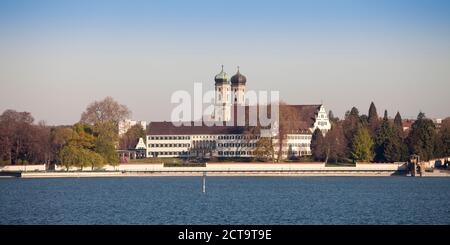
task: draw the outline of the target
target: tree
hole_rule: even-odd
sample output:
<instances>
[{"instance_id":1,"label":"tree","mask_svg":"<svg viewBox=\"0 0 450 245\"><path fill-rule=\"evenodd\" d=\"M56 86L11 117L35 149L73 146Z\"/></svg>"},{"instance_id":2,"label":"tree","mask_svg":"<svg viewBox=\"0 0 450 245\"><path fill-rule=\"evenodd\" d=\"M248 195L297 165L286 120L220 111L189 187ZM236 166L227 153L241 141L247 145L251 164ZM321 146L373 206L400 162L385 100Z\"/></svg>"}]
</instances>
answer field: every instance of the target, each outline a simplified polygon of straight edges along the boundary
<instances>
[{"instance_id":1,"label":"tree","mask_svg":"<svg viewBox=\"0 0 450 245\"><path fill-rule=\"evenodd\" d=\"M374 102L371 102L369 109L367 122L368 121L369 130L372 136L374 136L377 129L379 125L379 119L376 108Z\"/></svg>"},{"instance_id":2,"label":"tree","mask_svg":"<svg viewBox=\"0 0 450 245\"><path fill-rule=\"evenodd\" d=\"M76 134L72 128L70 127L57 127L52 129L51 134L51 141L52 149L55 154L58 154L64 146L68 145L69 143L75 135Z\"/></svg>"},{"instance_id":3,"label":"tree","mask_svg":"<svg viewBox=\"0 0 450 245\"><path fill-rule=\"evenodd\" d=\"M372 139L367 128L362 126L360 126L357 131L353 138L352 143L351 152L351 156L354 161L372 161L374 156L373 151L373 146L374 144Z\"/></svg>"},{"instance_id":4,"label":"tree","mask_svg":"<svg viewBox=\"0 0 450 245\"><path fill-rule=\"evenodd\" d=\"M131 111L124 105L122 105L117 102L111 97L107 97L101 101L95 101L88 105L85 112L82 113L80 122L84 124L94 125L98 123L102 123L110 121L114 123L117 127L119 121L123 120L131 116Z\"/></svg>"},{"instance_id":5,"label":"tree","mask_svg":"<svg viewBox=\"0 0 450 245\"><path fill-rule=\"evenodd\" d=\"M69 145L64 147L63 147L59 153L59 158L61 163L66 169L67 172L72 166L77 166L79 162L80 156L80 149L75 146L71 145Z\"/></svg>"},{"instance_id":6,"label":"tree","mask_svg":"<svg viewBox=\"0 0 450 245\"><path fill-rule=\"evenodd\" d=\"M371 102L369 109L368 115L369 121L370 122L374 121L378 121L379 116L378 118L377 110L375 106L374 102Z\"/></svg>"},{"instance_id":7,"label":"tree","mask_svg":"<svg viewBox=\"0 0 450 245\"><path fill-rule=\"evenodd\" d=\"M359 127L363 125L360 118L358 108L354 107L349 111L347 111L345 115L345 119L343 120L342 125L343 133L345 138L345 142L347 142L346 150L346 155L350 158L351 158L351 154L350 153L352 145L351 144L354 136Z\"/></svg>"},{"instance_id":8,"label":"tree","mask_svg":"<svg viewBox=\"0 0 450 245\"><path fill-rule=\"evenodd\" d=\"M443 120L436 136L435 156L440 157L446 157L450 156L450 117Z\"/></svg>"},{"instance_id":9,"label":"tree","mask_svg":"<svg viewBox=\"0 0 450 245\"><path fill-rule=\"evenodd\" d=\"M393 162L406 161L408 158L408 150L402 139L399 134L395 134L396 128L394 128L394 137L391 137L387 139L384 143L383 150L384 148L384 157L385 161L389 162Z\"/></svg>"},{"instance_id":10,"label":"tree","mask_svg":"<svg viewBox=\"0 0 450 245\"><path fill-rule=\"evenodd\" d=\"M104 158L106 162L112 165L116 165L120 162L116 152L116 144L118 141L118 135L117 128L113 122L109 121L109 122L98 123L94 126L93 130L95 138L94 143L94 150Z\"/></svg>"},{"instance_id":11,"label":"tree","mask_svg":"<svg viewBox=\"0 0 450 245\"><path fill-rule=\"evenodd\" d=\"M59 156L61 163L66 169L67 172L71 167L76 167L81 168L82 171L84 167L88 167L90 166L92 170L96 167L101 167L104 163L104 158L99 154L88 149L82 148L78 146L74 145L68 145L63 147L59 154Z\"/></svg>"},{"instance_id":12,"label":"tree","mask_svg":"<svg viewBox=\"0 0 450 245\"><path fill-rule=\"evenodd\" d=\"M397 112L397 114L395 116L394 121L394 125L403 131L402 120L401 116L399 112Z\"/></svg>"},{"instance_id":13,"label":"tree","mask_svg":"<svg viewBox=\"0 0 450 245\"><path fill-rule=\"evenodd\" d=\"M400 129L391 122L388 119L387 111L386 111L382 122L376 133L375 140L375 161L382 162L394 162L403 160L407 157L406 148L403 142Z\"/></svg>"},{"instance_id":14,"label":"tree","mask_svg":"<svg viewBox=\"0 0 450 245\"><path fill-rule=\"evenodd\" d=\"M335 124L338 123L339 119L338 117L335 117L331 109L328 114L328 118L332 126L333 125Z\"/></svg>"},{"instance_id":15,"label":"tree","mask_svg":"<svg viewBox=\"0 0 450 245\"><path fill-rule=\"evenodd\" d=\"M275 152L274 150L272 138L266 137L261 137L257 142L256 144L256 148L254 154L258 160L262 161L266 161L270 160L273 162L275 159Z\"/></svg>"},{"instance_id":16,"label":"tree","mask_svg":"<svg viewBox=\"0 0 450 245\"><path fill-rule=\"evenodd\" d=\"M419 155L421 159L426 161L432 159L434 155L433 154L435 147L435 126L432 120L426 118L424 113L420 112L418 116L416 121L412 124L410 132L407 139L407 142L410 154L415 154Z\"/></svg>"},{"instance_id":17,"label":"tree","mask_svg":"<svg viewBox=\"0 0 450 245\"><path fill-rule=\"evenodd\" d=\"M316 128L312 135L311 142L310 146L313 159L316 161L324 161L325 157L325 154L323 146L324 146L324 137L320 129L318 128Z\"/></svg>"},{"instance_id":18,"label":"tree","mask_svg":"<svg viewBox=\"0 0 450 245\"><path fill-rule=\"evenodd\" d=\"M69 142L71 145L75 145L80 148L84 148L88 149L93 150L95 146L94 143L96 137L94 134L94 130L92 126L85 124L80 123L76 123L72 128L73 132L72 136Z\"/></svg>"},{"instance_id":19,"label":"tree","mask_svg":"<svg viewBox=\"0 0 450 245\"><path fill-rule=\"evenodd\" d=\"M139 138L143 138L145 141L146 136L146 132L140 124L139 124L132 126L120 139L120 149L125 150L131 149L135 147L139 139Z\"/></svg>"},{"instance_id":20,"label":"tree","mask_svg":"<svg viewBox=\"0 0 450 245\"><path fill-rule=\"evenodd\" d=\"M40 121L38 125L33 125L31 128L29 143L30 146L28 150L29 152L29 161L33 163L49 163L55 158L55 154L52 150L51 137L51 128L44 124L46 123Z\"/></svg>"},{"instance_id":21,"label":"tree","mask_svg":"<svg viewBox=\"0 0 450 245\"><path fill-rule=\"evenodd\" d=\"M385 111L385 115L381 124L379 128L377 129L375 137L375 161L382 162L386 162L385 153L385 149L386 143L388 139L392 141L391 137L394 137L393 132L393 128L390 123L387 116L387 111Z\"/></svg>"},{"instance_id":22,"label":"tree","mask_svg":"<svg viewBox=\"0 0 450 245\"><path fill-rule=\"evenodd\" d=\"M82 165L85 166L90 166L92 171L94 168L98 168L103 166L105 162L104 158L99 154L95 152L89 150L83 149L83 154L84 152L86 162Z\"/></svg>"},{"instance_id":23,"label":"tree","mask_svg":"<svg viewBox=\"0 0 450 245\"><path fill-rule=\"evenodd\" d=\"M323 143L322 149L325 157L325 161L326 163L330 160L337 162L345 158L346 154L346 150L347 144L343 131L341 123L336 123L338 124L333 125L331 129L332 130L329 130L324 138Z\"/></svg>"},{"instance_id":24,"label":"tree","mask_svg":"<svg viewBox=\"0 0 450 245\"><path fill-rule=\"evenodd\" d=\"M2 160L4 160L10 164L16 164L21 157L22 159L25 147L28 130L34 119L29 112L19 112L12 110L5 110L0 117L0 140L1 148L0 146Z\"/></svg>"}]
</instances>

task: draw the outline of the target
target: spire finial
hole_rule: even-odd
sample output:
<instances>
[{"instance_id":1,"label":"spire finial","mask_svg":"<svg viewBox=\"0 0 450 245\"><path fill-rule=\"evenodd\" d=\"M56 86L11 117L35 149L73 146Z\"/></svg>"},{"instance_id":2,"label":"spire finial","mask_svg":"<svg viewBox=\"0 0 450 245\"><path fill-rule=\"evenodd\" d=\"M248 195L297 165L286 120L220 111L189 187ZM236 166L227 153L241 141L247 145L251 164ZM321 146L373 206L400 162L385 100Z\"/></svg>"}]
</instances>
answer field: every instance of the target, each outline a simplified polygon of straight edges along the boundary
<instances>
[{"instance_id":1,"label":"spire finial","mask_svg":"<svg viewBox=\"0 0 450 245\"><path fill-rule=\"evenodd\" d=\"M240 68L238 65L237 67L238 73Z\"/></svg>"},{"instance_id":2,"label":"spire finial","mask_svg":"<svg viewBox=\"0 0 450 245\"><path fill-rule=\"evenodd\" d=\"M221 67L223 72L224 65L222 63Z\"/></svg>"}]
</instances>

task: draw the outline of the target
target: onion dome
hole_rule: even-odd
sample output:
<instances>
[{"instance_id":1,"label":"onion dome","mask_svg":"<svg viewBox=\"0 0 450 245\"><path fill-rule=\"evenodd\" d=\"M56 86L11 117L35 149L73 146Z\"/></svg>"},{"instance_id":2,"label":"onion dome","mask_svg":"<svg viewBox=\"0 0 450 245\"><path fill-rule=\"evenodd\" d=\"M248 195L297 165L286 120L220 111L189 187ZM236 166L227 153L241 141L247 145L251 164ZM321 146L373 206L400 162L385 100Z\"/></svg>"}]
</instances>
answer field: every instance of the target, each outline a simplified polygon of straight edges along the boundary
<instances>
[{"instance_id":1,"label":"onion dome","mask_svg":"<svg viewBox=\"0 0 450 245\"><path fill-rule=\"evenodd\" d=\"M223 69L223 65L222 64L222 68L220 73L215 76L215 83L217 84L228 83L228 77L226 73L225 73Z\"/></svg>"},{"instance_id":2,"label":"onion dome","mask_svg":"<svg viewBox=\"0 0 450 245\"><path fill-rule=\"evenodd\" d=\"M239 65L237 68L238 69L236 74L235 75L231 77L231 83L234 85L238 85L240 84L245 85L246 83L246 77L240 73L239 69Z\"/></svg>"}]
</instances>

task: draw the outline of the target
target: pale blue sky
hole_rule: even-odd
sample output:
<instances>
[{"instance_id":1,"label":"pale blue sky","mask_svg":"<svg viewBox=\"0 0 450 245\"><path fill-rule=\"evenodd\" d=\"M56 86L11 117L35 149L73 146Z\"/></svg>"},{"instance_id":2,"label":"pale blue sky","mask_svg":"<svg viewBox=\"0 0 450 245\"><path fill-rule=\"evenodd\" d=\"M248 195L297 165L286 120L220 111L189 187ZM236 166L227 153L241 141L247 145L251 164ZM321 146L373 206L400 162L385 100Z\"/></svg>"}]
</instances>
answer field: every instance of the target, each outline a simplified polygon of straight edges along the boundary
<instances>
[{"instance_id":1,"label":"pale blue sky","mask_svg":"<svg viewBox=\"0 0 450 245\"><path fill-rule=\"evenodd\" d=\"M309 104L322 102L339 117L354 105L366 114L370 103L374 101L381 115L385 108L393 115L398 109L406 117L415 117L421 109L429 116L442 118L450 115L450 1L403 0L331 1L108 1L15 1L0 1L0 111L10 108L29 111L39 120L45 120L50 124L70 124L76 122L88 103L110 95L131 108L135 120L170 120L170 97L177 89L192 91L194 82L204 82L204 89L213 89L213 76L218 73L222 63L229 75L234 74L238 64L247 78L247 88L257 90L279 90L283 101L294 104Z\"/></svg>"}]
</instances>

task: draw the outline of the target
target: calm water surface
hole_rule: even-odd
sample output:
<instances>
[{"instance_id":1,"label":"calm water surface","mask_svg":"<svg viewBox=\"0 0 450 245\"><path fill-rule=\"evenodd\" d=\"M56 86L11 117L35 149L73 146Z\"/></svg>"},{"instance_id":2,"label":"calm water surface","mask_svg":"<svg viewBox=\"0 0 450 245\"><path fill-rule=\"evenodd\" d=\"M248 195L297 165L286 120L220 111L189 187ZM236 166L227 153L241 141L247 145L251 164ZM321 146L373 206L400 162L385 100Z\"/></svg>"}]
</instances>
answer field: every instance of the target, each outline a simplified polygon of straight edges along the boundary
<instances>
[{"instance_id":1,"label":"calm water surface","mask_svg":"<svg viewBox=\"0 0 450 245\"><path fill-rule=\"evenodd\" d=\"M369 177L207 177L207 194L201 192L201 177L128 177L123 178L82 178L60 179L0 179L0 224L450 224L450 178Z\"/></svg>"}]
</instances>

